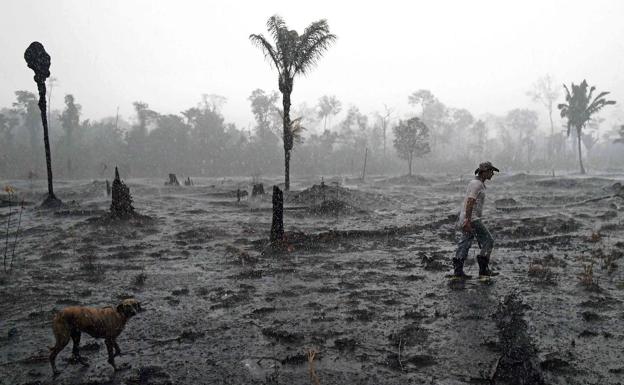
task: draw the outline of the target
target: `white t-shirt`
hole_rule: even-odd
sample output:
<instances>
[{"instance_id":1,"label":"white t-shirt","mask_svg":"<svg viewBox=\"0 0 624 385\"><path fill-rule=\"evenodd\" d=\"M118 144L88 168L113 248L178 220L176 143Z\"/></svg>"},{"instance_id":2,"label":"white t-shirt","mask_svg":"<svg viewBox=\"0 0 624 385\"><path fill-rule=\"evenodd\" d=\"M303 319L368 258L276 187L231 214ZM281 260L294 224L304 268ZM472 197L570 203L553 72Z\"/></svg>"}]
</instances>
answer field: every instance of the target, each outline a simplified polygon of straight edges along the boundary
<instances>
[{"instance_id":1,"label":"white t-shirt","mask_svg":"<svg viewBox=\"0 0 624 385\"><path fill-rule=\"evenodd\" d=\"M461 207L459 217L458 223L461 227L465 219L466 210L466 206L468 198L472 198L476 200L475 204L472 211L471 219L472 221L476 220L481 219L485 198L485 185L480 179L476 178L469 182L466 191L466 196Z\"/></svg>"}]
</instances>

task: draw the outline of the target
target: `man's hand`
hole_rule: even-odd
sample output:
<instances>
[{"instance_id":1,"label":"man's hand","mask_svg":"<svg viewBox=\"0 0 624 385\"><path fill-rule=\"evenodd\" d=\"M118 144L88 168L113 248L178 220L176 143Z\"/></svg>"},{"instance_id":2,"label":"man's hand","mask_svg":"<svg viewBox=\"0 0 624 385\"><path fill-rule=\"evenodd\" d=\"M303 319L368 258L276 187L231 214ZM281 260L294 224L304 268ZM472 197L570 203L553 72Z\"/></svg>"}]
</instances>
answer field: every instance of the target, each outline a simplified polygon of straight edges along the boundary
<instances>
[{"instance_id":1,"label":"man's hand","mask_svg":"<svg viewBox=\"0 0 624 385\"><path fill-rule=\"evenodd\" d=\"M466 204L465 213L465 219L462 225L462 230L467 233L472 233L473 229L471 223L472 212L476 202L476 199L469 197L467 200Z\"/></svg>"},{"instance_id":2,"label":"man's hand","mask_svg":"<svg viewBox=\"0 0 624 385\"><path fill-rule=\"evenodd\" d=\"M462 230L467 233L471 233L473 232L473 228L469 219L465 219L462 225Z\"/></svg>"}]
</instances>

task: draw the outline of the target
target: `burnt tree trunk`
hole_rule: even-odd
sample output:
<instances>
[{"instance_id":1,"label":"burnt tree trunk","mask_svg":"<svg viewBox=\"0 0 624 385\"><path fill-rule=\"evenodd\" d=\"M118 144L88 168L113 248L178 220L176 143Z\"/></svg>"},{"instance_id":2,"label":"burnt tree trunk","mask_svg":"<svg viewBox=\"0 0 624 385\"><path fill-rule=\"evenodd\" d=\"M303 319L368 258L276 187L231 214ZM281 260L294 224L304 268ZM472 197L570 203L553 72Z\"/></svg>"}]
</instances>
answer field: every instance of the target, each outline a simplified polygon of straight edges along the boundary
<instances>
[{"instance_id":1,"label":"burnt tree trunk","mask_svg":"<svg viewBox=\"0 0 624 385\"><path fill-rule=\"evenodd\" d=\"M61 201L56 198L53 189L53 184L50 147L48 131L48 127L46 105L46 88L45 81L50 75L49 66L50 68L51 59L49 55L45 50L42 44L38 42L32 42L24 53L24 57L27 63L28 67L32 69L35 73L34 79L38 87L39 99L38 104L40 111L43 129L47 171L48 181L48 196L41 206L46 207L57 207L61 205Z\"/></svg>"},{"instance_id":2,"label":"burnt tree trunk","mask_svg":"<svg viewBox=\"0 0 624 385\"><path fill-rule=\"evenodd\" d=\"M127 218L134 215L134 208L132 204L133 200L128 187L120 178L117 167L115 167L115 178L112 185L112 199L110 209L111 216L115 218Z\"/></svg>"},{"instance_id":3,"label":"burnt tree trunk","mask_svg":"<svg viewBox=\"0 0 624 385\"><path fill-rule=\"evenodd\" d=\"M271 230L270 239L271 243L275 244L282 241L284 236L283 215L283 193L277 186L273 186L273 195L272 199L273 207L273 214Z\"/></svg>"}]
</instances>

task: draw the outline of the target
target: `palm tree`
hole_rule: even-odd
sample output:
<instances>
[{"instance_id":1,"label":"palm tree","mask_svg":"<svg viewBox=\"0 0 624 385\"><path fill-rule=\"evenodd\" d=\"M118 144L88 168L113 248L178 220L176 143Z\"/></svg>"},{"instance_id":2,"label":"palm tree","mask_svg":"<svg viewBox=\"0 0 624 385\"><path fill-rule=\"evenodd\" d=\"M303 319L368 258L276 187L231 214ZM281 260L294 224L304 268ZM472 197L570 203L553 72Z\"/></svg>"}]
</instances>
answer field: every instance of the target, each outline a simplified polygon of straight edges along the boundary
<instances>
[{"instance_id":1,"label":"palm tree","mask_svg":"<svg viewBox=\"0 0 624 385\"><path fill-rule=\"evenodd\" d=\"M606 100L605 97L610 92L601 92L592 99L596 87L592 86L588 91L588 85L585 79L580 85L571 84L571 92L565 84L564 87L566 94L566 103L559 104L557 107L560 111L561 118L567 118L567 135L570 136L571 128L575 128L577 138L580 169L581 174L585 174L585 170L582 162L581 145L582 131L586 124L591 120L592 116L606 106L615 104L617 102L610 100Z\"/></svg>"},{"instance_id":2,"label":"palm tree","mask_svg":"<svg viewBox=\"0 0 624 385\"><path fill-rule=\"evenodd\" d=\"M307 74L316 64L320 58L335 40L336 36L330 33L327 21L323 19L312 23L305 29L303 34L299 35L297 31L288 29L285 22L280 16L274 15L267 20L267 29L274 41L275 47L261 34L253 34L249 36L251 42L261 48L265 55L276 68L278 72L278 82L279 90L282 94L283 110L283 140L285 156L285 191L289 191L289 171L290 153L293 147L293 128L290 118L291 96L293 89L294 77L299 74Z\"/></svg>"}]
</instances>

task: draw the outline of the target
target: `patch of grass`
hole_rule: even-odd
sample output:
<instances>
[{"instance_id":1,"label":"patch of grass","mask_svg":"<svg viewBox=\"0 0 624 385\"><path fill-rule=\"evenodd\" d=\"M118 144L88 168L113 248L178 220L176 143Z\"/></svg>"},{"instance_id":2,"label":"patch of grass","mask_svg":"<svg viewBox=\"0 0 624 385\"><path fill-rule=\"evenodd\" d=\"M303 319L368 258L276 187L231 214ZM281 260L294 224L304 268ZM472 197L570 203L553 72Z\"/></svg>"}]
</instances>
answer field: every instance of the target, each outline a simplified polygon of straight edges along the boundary
<instances>
[{"instance_id":1,"label":"patch of grass","mask_svg":"<svg viewBox=\"0 0 624 385\"><path fill-rule=\"evenodd\" d=\"M614 262L623 256L622 252L618 250L614 250L601 256L602 258L602 269L607 270L607 274L611 274L616 270L617 266L618 265Z\"/></svg>"},{"instance_id":2,"label":"patch of grass","mask_svg":"<svg viewBox=\"0 0 624 385\"><path fill-rule=\"evenodd\" d=\"M530 263L528 270L528 276L535 279L540 283L550 285L556 285L556 274L550 269L540 264L534 263Z\"/></svg>"},{"instance_id":3,"label":"patch of grass","mask_svg":"<svg viewBox=\"0 0 624 385\"><path fill-rule=\"evenodd\" d=\"M595 243L596 243L602 240L602 235L599 233L601 232L592 231L588 239L588 242Z\"/></svg>"},{"instance_id":4,"label":"patch of grass","mask_svg":"<svg viewBox=\"0 0 624 385\"><path fill-rule=\"evenodd\" d=\"M579 282L582 286L584 286L586 290L593 291L601 291L598 282L598 278L594 277L593 270L593 265L594 265L593 261L591 263L584 265L583 270L578 276Z\"/></svg>"},{"instance_id":5,"label":"patch of grass","mask_svg":"<svg viewBox=\"0 0 624 385\"><path fill-rule=\"evenodd\" d=\"M278 365L274 365L273 368L274 369L272 373L266 374L265 379L263 385L279 385L279 380L280 376L279 367Z\"/></svg>"},{"instance_id":6,"label":"patch of grass","mask_svg":"<svg viewBox=\"0 0 624 385\"><path fill-rule=\"evenodd\" d=\"M134 286L142 286L144 285L147 278L147 274L142 272L134 276L133 282Z\"/></svg>"}]
</instances>

